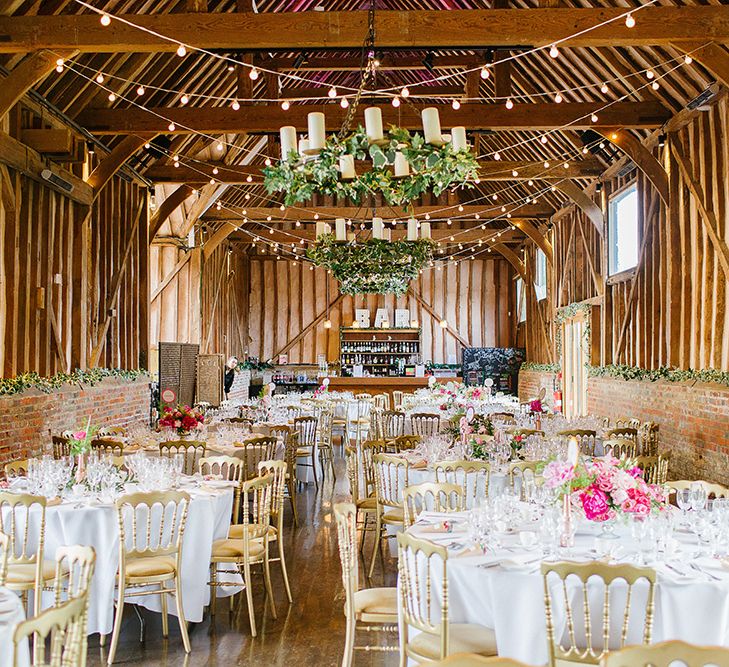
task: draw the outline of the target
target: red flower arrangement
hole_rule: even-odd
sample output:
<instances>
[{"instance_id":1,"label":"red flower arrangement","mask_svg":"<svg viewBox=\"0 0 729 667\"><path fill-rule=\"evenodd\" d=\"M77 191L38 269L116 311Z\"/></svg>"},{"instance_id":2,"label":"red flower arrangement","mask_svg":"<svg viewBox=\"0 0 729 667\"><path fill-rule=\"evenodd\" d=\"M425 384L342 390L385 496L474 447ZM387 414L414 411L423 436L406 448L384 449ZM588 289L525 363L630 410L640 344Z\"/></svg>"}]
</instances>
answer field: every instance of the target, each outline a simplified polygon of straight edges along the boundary
<instances>
[{"instance_id":1,"label":"red flower arrangement","mask_svg":"<svg viewBox=\"0 0 729 667\"><path fill-rule=\"evenodd\" d=\"M178 435L185 435L201 426L204 422L204 415L199 411L189 406L177 406L175 409L168 406L163 409L159 422L159 426L172 429L176 431Z\"/></svg>"}]
</instances>

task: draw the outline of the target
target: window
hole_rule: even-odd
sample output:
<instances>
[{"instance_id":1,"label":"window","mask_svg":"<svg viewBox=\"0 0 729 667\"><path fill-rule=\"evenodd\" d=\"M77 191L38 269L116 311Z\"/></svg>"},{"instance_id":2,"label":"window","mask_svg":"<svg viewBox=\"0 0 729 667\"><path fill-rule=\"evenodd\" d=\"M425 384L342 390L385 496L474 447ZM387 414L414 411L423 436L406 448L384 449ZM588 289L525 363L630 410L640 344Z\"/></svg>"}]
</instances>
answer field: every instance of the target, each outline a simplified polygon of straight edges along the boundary
<instances>
[{"instance_id":1,"label":"window","mask_svg":"<svg viewBox=\"0 0 729 667\"><path fill-rule=\"evenodd\" d=\"M524 289L524 284L522 279L518 278L516 282L516 297L518 316L518 322L522 322L526 321L526 295Z\"/></svg>"},{"instance_id":2,"label":"window","mask_svg":"<svg viewBox=\"0 0 729 667\"><path fill-rule=\"evenodd\" d=\"M537 249L536 254L535 289L537 299L542 300L546 298L547 294L547 279L546 256L542 250Z\"/></svg>"},{"instance_id":3,"label":"window","mask_svg":"<svg viewBox=\"0 0 729 667\"><path fill-rule=\"evenodd\" d=\"M638 205L638 193L636 184L633 184L610 197L608 214L609 274L613 275L633 268L637 265L639 244Z\"/></svg>"}]
</instances>

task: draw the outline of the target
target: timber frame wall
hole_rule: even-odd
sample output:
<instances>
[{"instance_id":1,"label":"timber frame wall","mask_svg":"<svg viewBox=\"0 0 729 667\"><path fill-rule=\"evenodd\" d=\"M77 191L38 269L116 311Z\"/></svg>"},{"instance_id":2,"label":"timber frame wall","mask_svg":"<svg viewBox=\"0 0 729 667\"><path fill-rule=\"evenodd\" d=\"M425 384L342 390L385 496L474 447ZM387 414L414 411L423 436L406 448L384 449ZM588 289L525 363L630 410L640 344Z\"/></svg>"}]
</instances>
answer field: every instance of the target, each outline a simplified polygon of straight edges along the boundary
<instances>
[{"instance_id":1,"label":"timber frame wall","mask_svg":"<svg viewBox=\"0 0 729 667\"><path fill-rule=\"evenodd\" d=\"M609 195L636 178L640 199L641 252L636 270L616 281L607 277L607 224L601 234L582 211L572 208L554 222L551 234L555 257L553 266L548 266L548 296L537 303L531 290L527 290L527 322L520 325L519 338L526 343L528 360L540 363L560 362L555 357L556 316L558 309L572 303L591 303L591 365L624 364L646 368L673 366L680 368L729 370L729 316L726 305L729 271L729 211L729 104L725 96L708 110L698 114L678 131L669 132L663 149L656 144L650 149L667 173L670 202L667 206L650 180L637 168L618 176L604 179L602 192L590 195L606 214ZM534 248L527 250L527 270L534 265Z\"/></svg>"}]
</instances>

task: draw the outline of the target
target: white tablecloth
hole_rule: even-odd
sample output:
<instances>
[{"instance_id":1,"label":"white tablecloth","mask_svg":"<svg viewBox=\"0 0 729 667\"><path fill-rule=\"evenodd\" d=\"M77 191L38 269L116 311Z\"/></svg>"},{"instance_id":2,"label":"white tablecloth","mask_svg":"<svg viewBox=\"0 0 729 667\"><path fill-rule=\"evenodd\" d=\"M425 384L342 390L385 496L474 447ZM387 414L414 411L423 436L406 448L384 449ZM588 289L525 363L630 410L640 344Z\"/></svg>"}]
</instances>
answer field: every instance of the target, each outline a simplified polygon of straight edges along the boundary
<instances>
[{"instance_id":1,"label":"white tablecloth","mask_svg":"<svg viewBox=\"0 0 729 667\"><path fill-rule=\"evenodd\" d=\"M0 667L13 667L13 636L16 625L25 619L25 615L20 597L15 592L5 588L0 588ZM25 667L30 664L27 642L20 650L19 661L15 667Z\"/></svg>"},{"instance_id":2,"label":"white tablecloth","mask_svg":"<svg viewBox=\"0 0 729 667\"><path fill-rule=\"evenodd\" d=\"M71 545L90 545L96 550L96 564L94 576L91 583L88 628L89 634L100 632L106 634L111 632L113 624L115 586L119 552L119 529L116 508L112 505L76 505L71 502L46 509L45 559L53 560L57 547ZM209 601L209 566L213 540L227 537L231 519L233 496L232 487L218 490L189 490L191 498L182 547L182 578L183 604L186 620L192 622L202 622L204 607ZM145 596L134 600L152 611L160 611L159 596ZM43 607L52 605L52 594L44 594ZM35 511L31 513L31 522L38 519L39 513ZM170 613L175 614L175 604L169 606Z\"/></svg>"},{"instance_id":3,"label":"white tablecloth","mask_svg":"<svg viewBox=\"0 0 729 667\"><path fill-rule=\"evenodd\" d=\"M465 533L434 534L417 525L410 530L417 536L447 545L466 544L465 552L460 545L449 552L448 571L450 621L454 623L475 623L494 629L499 655L534 665L545 665L548 659L543 582L538 563L539 551L525 551L519 545L517 536L508 536L504 542L505 549L483 555L471 555ZM695 560L692 553L696 547L691 537L679 535L684 554L671 563L690 576L682 577L661 565L656 566L658 573L652 642L677 639L701 645L729 646L729 571L704 559ZM592 525L590 533L577 532L574 550L560 558L566 560L589 560L588 551L594 547L597 529ZM520 559L528 565L521 569L505 569L500 566L482 567L497 559ZM602 589L590 588L591 604L595 609L593 618L601 618ZM628 535L621 535L620 540L610 541L622 545L627 555L637 550L637 545ZM634 591L633 605L644 604L647 584L641 581ZM715 580L699 573L691 573L688 564L692 561L697 562L720 580ZM628 642L639 643L638 628L631 625ZM563 627L563 619L557 612L554 627ZM442 592L438 586L433 592L434 599L440 600ZM620 605L619 593L614 600ZM620 612L618 623L623 620ZM619 635L619 626L614 631Z\"/></svg>"}]
</instances>

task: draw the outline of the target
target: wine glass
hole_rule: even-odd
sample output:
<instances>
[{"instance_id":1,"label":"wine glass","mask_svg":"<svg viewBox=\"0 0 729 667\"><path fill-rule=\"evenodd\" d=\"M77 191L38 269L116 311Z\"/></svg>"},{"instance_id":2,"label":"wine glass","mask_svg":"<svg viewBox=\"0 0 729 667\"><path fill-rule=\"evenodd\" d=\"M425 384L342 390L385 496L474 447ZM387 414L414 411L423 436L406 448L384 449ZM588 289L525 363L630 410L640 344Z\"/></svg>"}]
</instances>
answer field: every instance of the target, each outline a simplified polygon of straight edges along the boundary
<instances>
[{"instance_id":1,"label":"wine glass","mask_svg":"<svg viewBox=\"0 0 729 667\"><path fill-rule=\"evenodd\" d=\"M693 511L700 511L704 509L707 501L707 494L705 488L699 484L692 484L690 491L690 506Z\"/></svg>"}]
</instances>

